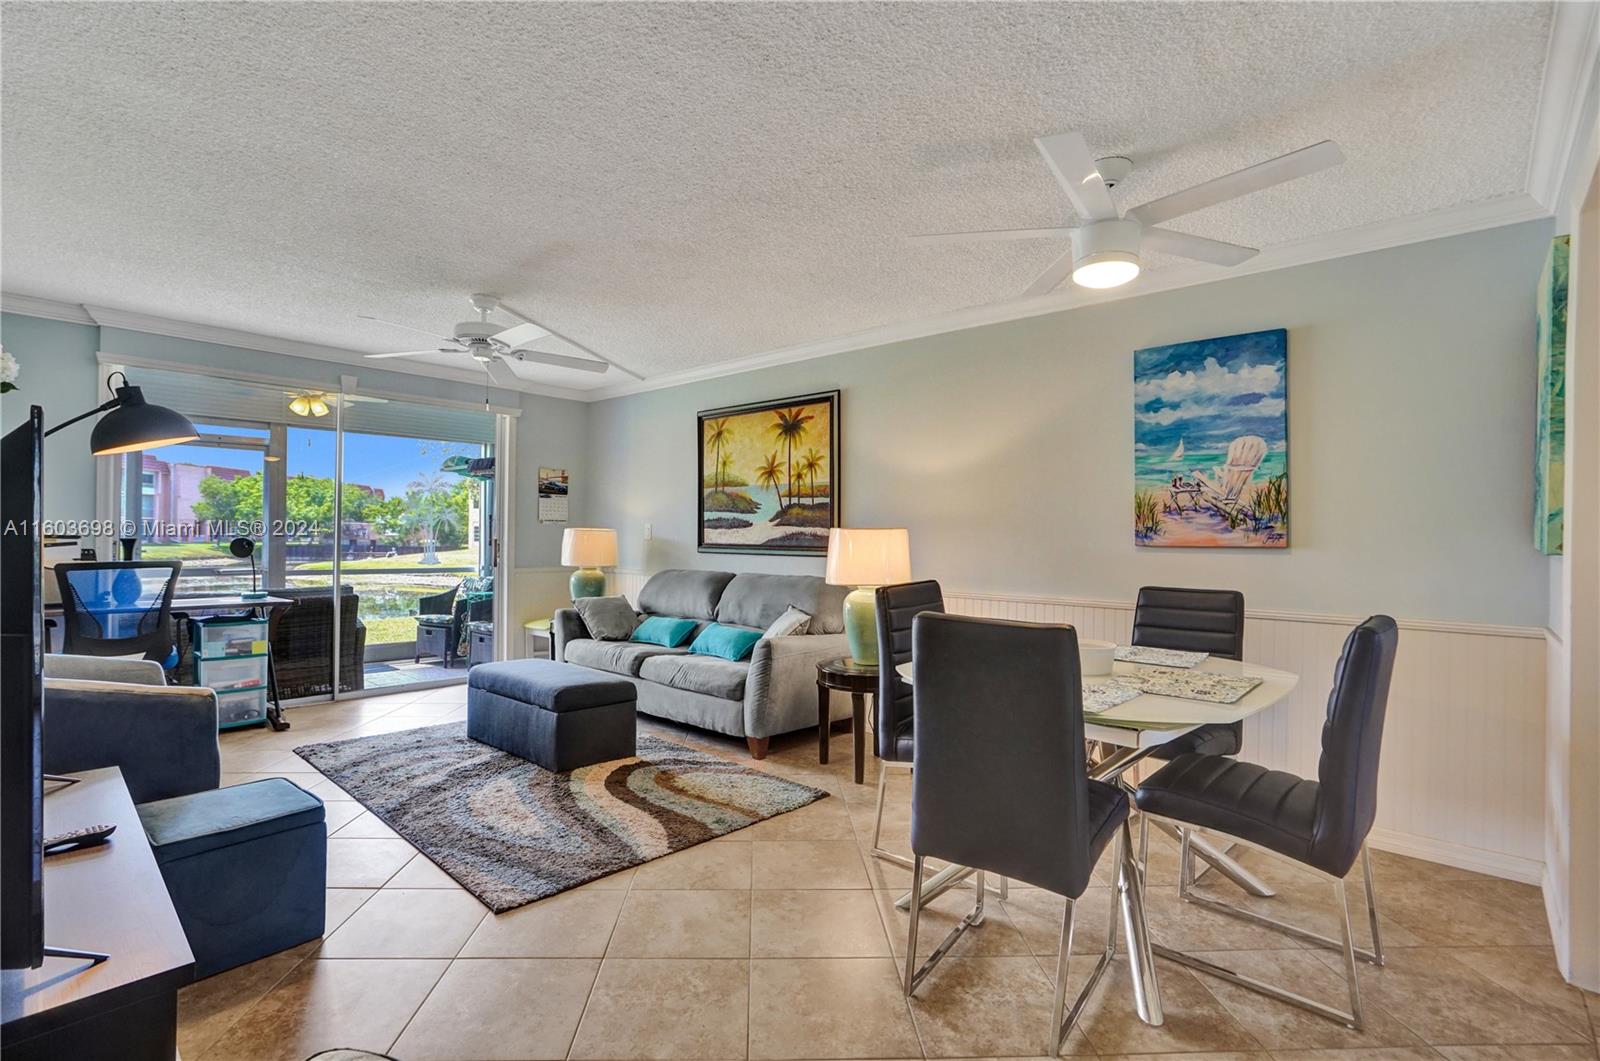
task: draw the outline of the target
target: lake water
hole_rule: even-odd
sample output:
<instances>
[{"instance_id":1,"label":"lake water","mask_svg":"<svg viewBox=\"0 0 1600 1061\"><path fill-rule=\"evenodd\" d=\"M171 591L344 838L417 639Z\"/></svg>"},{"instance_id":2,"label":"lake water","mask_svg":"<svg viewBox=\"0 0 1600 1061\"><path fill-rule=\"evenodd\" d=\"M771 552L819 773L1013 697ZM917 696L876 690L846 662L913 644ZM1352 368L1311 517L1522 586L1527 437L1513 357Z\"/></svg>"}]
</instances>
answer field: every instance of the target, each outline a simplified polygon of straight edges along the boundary
<instances>
[{"instance_id":1,"label":"lake water","mask_svg":"<svg viewBox=\"0 0 1600 1061\"><path fill-rule=\"evenodd\" d=\"M1221 467L1226 462L1226 447L1217 450L1187 449L1183 458L1172 463L1170 452L1137 454L1135 461L1136 488L1163 488L1169 485L1173 476L1181 472L1187 478L1197 471L1211 477L1213 468ZM1287 450L1271 450L1266 455L1251 481L1252 485L1262 483L1286 470Z\"/></svg>"}]
</instances>

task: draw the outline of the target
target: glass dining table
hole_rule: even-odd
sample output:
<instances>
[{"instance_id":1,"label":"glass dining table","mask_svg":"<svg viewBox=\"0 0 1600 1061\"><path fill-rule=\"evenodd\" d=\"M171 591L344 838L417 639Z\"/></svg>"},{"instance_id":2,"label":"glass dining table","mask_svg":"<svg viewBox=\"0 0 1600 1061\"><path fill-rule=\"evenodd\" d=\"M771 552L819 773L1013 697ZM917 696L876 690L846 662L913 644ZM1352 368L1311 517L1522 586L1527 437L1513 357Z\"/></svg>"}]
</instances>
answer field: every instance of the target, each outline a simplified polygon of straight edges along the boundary
<instances>
[{"instance_id":1,"label":"glass dining table","mask_svg":"<svg viewBox=\"0 0 1600 1061\"><path fill-rule=\"evenodd\" d=\"M1206 724L1233 724L1258 714L1287 698L1299 682L1298 675L1257 664L1208 656L1189 670L1120 661L1114 663L1111 675L1083 677L1085 703L1123 700L1100 710L1085 709L1085 740L1105 746L1108 753L1088 767L1090 778L1130 788L1122 774L1162 745ZM1116 882L1138 1016L1147 1023L1160 1026L1164 1019L1144 908L1143 879L1137 852L1124 845ZM1186 684L1181 676L1191 673L1198 677L1212 674L1228 680L1243 679L1256 683L1233 703L1210 702L1172 694L1170 686ZM1195 855L1257 895L1272 895L1270 890L1224 852L1194 836L1190 842ZM969 873L968 867L948 866L928 878L923 887L924 903L961 882ZM914 686L914 661L898 665L899 675ZM901 909L910 908L909 893L895 902Z\"/></svg>"}]
</instances>

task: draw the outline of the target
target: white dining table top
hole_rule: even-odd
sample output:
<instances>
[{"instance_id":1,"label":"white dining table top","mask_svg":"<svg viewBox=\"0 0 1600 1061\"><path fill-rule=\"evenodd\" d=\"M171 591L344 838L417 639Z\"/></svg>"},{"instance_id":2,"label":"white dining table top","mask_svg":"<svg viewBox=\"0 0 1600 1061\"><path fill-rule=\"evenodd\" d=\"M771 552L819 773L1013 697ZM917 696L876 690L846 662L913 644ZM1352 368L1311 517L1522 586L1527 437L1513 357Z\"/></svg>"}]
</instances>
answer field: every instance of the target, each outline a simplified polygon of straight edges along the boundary
<instances>
[{"instance_id":1,"label":"white dining table top","mask_svg":"<svg viewBox=\"0 0 1600 1061\"><path fill-rule=\"evenodd\" d=\"M1220 704L1149 693L1141 694L1101 713L1085 715L1085 738L1122 747L1155 747L1205 724L1238 722L1261 712L1286 698L1298 684L1299 675L1249 662L1207 657L1195 670L1233 676L1259 677L1262 682L1235 703ZM1168 669L1119 661L1114 664L1112 676L1084 677L1085 686L1104 682L1117 675L1133 675ZM914 684L914 663L907 662L895 668L902 678Z\"/></svg>"}]
</instances>

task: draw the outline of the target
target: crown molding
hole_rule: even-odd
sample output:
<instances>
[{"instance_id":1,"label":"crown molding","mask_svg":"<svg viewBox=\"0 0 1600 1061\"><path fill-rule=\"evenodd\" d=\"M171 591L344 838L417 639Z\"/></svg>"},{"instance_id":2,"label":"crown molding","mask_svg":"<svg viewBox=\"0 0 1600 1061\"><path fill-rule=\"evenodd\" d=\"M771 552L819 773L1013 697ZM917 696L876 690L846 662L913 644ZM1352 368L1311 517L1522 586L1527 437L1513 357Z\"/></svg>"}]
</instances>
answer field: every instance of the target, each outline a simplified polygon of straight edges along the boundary
<instances>
[{"instance_id":1,"label":"crown molding","mask_svg":"<svg viewBox=\"0 0 1600 1061\"><path fill-rule=\"evenodd\" d=\"M1583 131L1584 110L1600 71L1600 3L1567 1L1554 3L1550 38L1535 125L1527 182L1528 193L1550 212L1558 212L1565 201L1564 186L1569 179L1574 147Z\"/></svg>"},{"instance_id":2,"label":"crown molding","mask_svg":"<svg viewBox=\"0 0 1600 1061\"><path fill-rule=\"evenodd\" d=\"M584 392L581 400L596 401L684 385L837 354L1185 288L1548 217L1551 212L1526 192L1342 230L1270 246L1244 264L1230 268L1198 263L1150 271L1125 287L1095 292L1068 285L1050 295L976 306L823 340Z\"/></svg>"},{"instance_id":3,"label":"crown molding","mask_svg":"<svg viewBox=\"0 0 1600 1061\"><path fill-rule=\"evenodd\" d=\"M94 325L95 321L81 305L7 292L0 292L0 311L21 315L85 325Z\"/></svg>"},{"instance_id":4,"label":"crown molding","mask_svg":"<svg viewBox=\"0 0 1600 1061\"><path fill-rule=\"evenodd\" d=\"M183 321L131 311L85 304L84 308L100 326L344 364L371 371L389 371L478 385L485 383L485 377L477 372L450 368L429 363L403 366L388 362L380 366L369 360L359 351L204 324ZM518 386L493 388L577 400L582 392L524 383Z\"/></svg>"},{"instance_id":5,"label":"crown molding","mask_svg":"<svg viewBox=\"0 0 1600 1061\"><path fill-rule=\"evenodd\" d=\"M407 365L392 361L380 365L369 360L360 351L108 307L72 303L9 292L0 292L0 311L79 324L111 328L349 365L370 372L389 372L449 380L475 385L484 383L484 377L476 372L425 363ZM492 389L505 392L526 393L569 400L586 401L585 392L521 381L512 387L494 385Z\"/></svg>"}]
</instances>

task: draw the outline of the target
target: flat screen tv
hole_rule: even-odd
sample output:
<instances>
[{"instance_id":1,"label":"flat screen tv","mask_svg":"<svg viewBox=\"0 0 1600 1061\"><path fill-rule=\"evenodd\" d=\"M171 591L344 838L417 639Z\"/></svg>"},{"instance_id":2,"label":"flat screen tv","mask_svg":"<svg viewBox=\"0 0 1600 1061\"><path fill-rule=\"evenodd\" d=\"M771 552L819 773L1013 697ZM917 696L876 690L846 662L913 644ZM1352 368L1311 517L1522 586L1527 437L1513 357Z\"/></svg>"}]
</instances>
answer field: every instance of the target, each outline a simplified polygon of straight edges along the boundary
<instances>
[{"instance_id":1,"label":"flat screen tv","mask_svg":"<svg viewBox=\"0 0 1600 1061\"><path fill-rule=\"evenodd\" d=\"M43 638L41 600L42 465L43 431L41 407L32 406L27 421L0 439L0 967L11 969L40 967L44 958L42 895L42 692Z\"/></svg>"}]
</instances>

